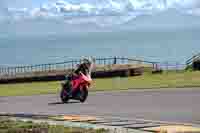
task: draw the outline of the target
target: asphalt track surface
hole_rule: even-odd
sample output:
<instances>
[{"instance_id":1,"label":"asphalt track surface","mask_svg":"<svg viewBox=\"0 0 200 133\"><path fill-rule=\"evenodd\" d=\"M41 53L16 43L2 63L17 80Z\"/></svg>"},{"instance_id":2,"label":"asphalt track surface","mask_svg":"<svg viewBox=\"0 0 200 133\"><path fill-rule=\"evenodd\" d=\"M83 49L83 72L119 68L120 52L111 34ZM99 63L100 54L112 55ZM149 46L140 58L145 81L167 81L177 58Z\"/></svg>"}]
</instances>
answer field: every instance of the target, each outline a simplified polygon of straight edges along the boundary
<instances>
[{"instance_id":1,"label":"asphalt track surface","mask_svg":"<svg viewBox=\"0 0 200 133\"><path fill-rule=\"evenodd\" d=\"M137 90L117 92L99 92L90 94L86 102L84 103L80 103L75 101L71 101L67 104L61 104L60 100L58 95L48 95L30 96L4 97L0 97L0 113L9 113L18 114L22 113L27 114L43 114L58 115L62 114L77 115L81 115L102 116L110 118L111 117L118 117L129 120L133 119L140 119L160 121L176 122L181 123L185 123L200 124L200 88L188 89L179 89L149 90L151 91L141 90L137 91Z\"/></svg>"}]
</instances>

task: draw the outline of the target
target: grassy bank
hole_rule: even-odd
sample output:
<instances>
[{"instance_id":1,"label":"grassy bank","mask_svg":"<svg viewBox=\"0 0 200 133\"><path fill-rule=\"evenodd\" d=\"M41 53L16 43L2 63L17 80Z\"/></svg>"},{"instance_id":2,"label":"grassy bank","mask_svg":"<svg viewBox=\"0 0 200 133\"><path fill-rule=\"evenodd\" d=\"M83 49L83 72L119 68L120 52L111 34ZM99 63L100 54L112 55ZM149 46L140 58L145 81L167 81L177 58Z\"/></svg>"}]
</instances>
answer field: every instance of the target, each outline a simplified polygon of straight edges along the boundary
<instances>
[{"instance_id":1,"label":"grassy bank","mask_svg":"<svg viewBox=\"0 0 200 133\"><path fill-rule=\"evenodd\" d=\"M172 71L170 72L165 72L162 74L155 74L145 73L144 75L135 77L121 78L115 78L104 80L106 79L98 79L95 83L95 89L98 90L103 90L100 88L109 88L118 90L119 89L141 89L146 88L144 89L159 88L168 88L195 87L200 87L200 72L178 72Z\"/></svg>"},{"instance_id":2,"label":"grassy bank","mask_svg":"<svg viewBox=\"0 0 200 133\"><path fill-rule=\"evenodd\" d=\"M0 118L0 133L106 133L109 131L102 129L97 130L91 129L73 128L68 128L60 125L54 126L56 125L49 125L46 123L38 123L38 124L30 122L16 121L8 120L7 118L1 117Z\"/></svg>"},{"instance_id":3,"label":"grassy bank","mask_svg":"<svg viewBox=\"0 0 200 133\"><path fill-rule=\"evenodd\" d=\"M165 72L161 74L157 74L145 73L144 75L140 76L124 78L113 78L99 79L95 79L93 85L91 89L91 91L101 91L114 90L129 89L133 89L150 88L148 89L155 88L167 88L188 87L200 87L200 72L175 72L171 71L173 72ZM14 84L0 85L0 96L7 96L26 95L47 94L52 94L59 93L60 87L60 82L33 82L35 83Z\"/></svg>"}]
</instances>

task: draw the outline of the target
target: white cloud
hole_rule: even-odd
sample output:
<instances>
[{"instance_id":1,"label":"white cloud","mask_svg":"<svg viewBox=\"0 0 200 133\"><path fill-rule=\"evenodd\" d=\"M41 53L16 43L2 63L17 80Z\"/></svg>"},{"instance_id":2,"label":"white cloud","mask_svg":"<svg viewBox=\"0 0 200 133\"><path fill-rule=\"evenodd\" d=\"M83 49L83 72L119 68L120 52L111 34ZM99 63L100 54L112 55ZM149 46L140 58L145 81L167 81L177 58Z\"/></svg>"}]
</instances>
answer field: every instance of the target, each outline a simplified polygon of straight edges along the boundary
<instances>
[{"instance_id":1,"label":"white cloud","mask_svg":"<svg viewBox=\"0 0 200 133\"><path fill-rule=\"evenodd\" d=\"M67 24L79 24L92 23L102 25L122 24L133 19L138 16L143 15L148 15L154 12L158 12L167 10L171 8L177 8L183 12L196 15L199 14L200 0L104 0L100 1L96 0L79 0L79 2L73 2L73 0L49 0L49 2L41 4L34 8L29 5L31 4L30 0L0 0L0 21L6 19L20 20L24 21L28 19L32 20L43 19L53 19L63 21ZM24 2L23 6L19 4L22 3Z\"/></svg>"},{"instance_id":2,"label":"white cloud","mask_svg":"<svg viewBox=\"0 0 200 133\"><path fill-rule=\"evenodd\" d=\"M11 8L16 9L16 12L19 12L20 10L29 9L30 14L34 15L32 13L37 11L38 12L44 14L44 11L46 15L51 14L56 14L61 13L59 14L65 13L65 15L73 13L73 15L79 15L84 12L89 14L92 15L99 15L113 14L111 13L118 14L125 14L130 11L141 10L164 10L170 8L191 8L195 7L195 8L200 5L200 1L198 0L104 0L97 3L98 2L91 2L87 1L76 3L65 0L51 1L50 1L39 6L34 9L30 8L28 5L30 4L30 1L31 0L26 0L27 2L24 0L21 1L17 3L16 0L15 1L11 3L11 0L1 0L0 3L0 8L1 12L7 8ZM23 6L24 2L29 3L29 4L24 4L29 7L22 7L18 6L21 4L18 4L23 2ZM19 5L15 7L14 6L15 5ZM11 12L14 13L14 10Z\"/></svg>"},{"instance_id":3,"label":"white cloud","mask_svg":"<svg viewBox=\"0 0 200 133\"><path fill-rule=\"evenodd\" d=\"M200 16L200 8L194 8L196 9L192 9L188 11L188 15L189 14L197 16Z\"/></svg>"}]
</instances>

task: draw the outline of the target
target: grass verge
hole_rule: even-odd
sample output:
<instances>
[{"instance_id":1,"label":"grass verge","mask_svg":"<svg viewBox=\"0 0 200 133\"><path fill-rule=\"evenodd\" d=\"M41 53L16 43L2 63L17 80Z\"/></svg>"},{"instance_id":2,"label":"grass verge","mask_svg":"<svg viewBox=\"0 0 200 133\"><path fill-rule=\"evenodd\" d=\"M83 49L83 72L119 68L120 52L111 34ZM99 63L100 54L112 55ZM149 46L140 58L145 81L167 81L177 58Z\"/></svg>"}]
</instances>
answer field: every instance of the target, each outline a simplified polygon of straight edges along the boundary
<instances>
[{"instance_id":1,"label":"grass verge","mask_svg":"<svg viewBox=\"0 0 200 133\"><path fill-rule=\"evenodd\" d=\"M113 78L95 79L92 87L89 91L107 91L112 90L133 89L141 89L146 88L144 89L159 88L167 88L196 87L200 87L200 72L190 72L192 71L176 72L173 71L169 72L165 72L161 74L157 74L145 73L144 75L140 76L124 78L118 78L120 77ZM29 95L48 94L52 94L59 93L60 89L60 82L34 82L32 83L8 84L0 85L0 96L20 96Z\"/></svg>"},{"instance_id":2,"label":"grass verge","mask_svg":"<svg viewBox=\"0 0 200 133\"><path fill-rule=\"evenodd\" d=\"M89 129L77 128L73 128L65 127L61 125L50 125L46 123L37 123L37 124L30 121L29 122L17 121L13 121L3 117L0 117L0 133L108 133L108 130L102 129L94 130L96 129Z\"/></svg>"}]
</instances>

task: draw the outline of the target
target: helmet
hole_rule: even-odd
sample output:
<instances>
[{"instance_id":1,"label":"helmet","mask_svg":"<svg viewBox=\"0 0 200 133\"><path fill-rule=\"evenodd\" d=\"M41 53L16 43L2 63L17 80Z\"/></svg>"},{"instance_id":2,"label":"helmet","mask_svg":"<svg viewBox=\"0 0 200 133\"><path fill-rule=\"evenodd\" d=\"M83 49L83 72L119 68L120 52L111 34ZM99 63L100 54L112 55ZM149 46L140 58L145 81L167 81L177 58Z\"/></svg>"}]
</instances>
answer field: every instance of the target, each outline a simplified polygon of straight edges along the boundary
<instances>
[{"instance_id":1,"label":"helmet","mask_svg":"<svg viewBox=\"0 0 200 133\"><path fill-rule=\"evenodd\" d=\"M93 68L93 62L94 62L93 58L89 57L90 58L83 58L82 62L83 60L83 65L86 66L89 71L88 72L90 75Z\"/></svg>"},{"instance_id":2,"label":"helmet","mask_svg":"<svg viewBox=\"0 0 200 133\"><path fill-rule=\"evenodd\" d=\"M91 65L93 61L92 62L92 58L84 58L83 61L84 64Z\"/></svg>"}]
</instances>

